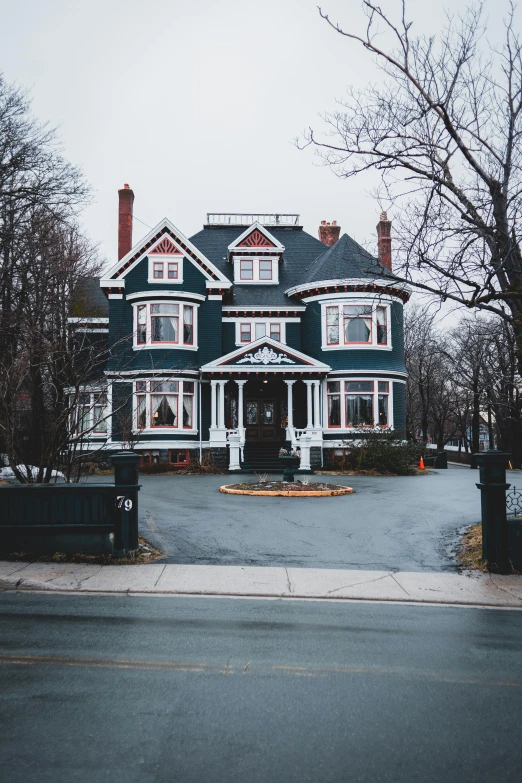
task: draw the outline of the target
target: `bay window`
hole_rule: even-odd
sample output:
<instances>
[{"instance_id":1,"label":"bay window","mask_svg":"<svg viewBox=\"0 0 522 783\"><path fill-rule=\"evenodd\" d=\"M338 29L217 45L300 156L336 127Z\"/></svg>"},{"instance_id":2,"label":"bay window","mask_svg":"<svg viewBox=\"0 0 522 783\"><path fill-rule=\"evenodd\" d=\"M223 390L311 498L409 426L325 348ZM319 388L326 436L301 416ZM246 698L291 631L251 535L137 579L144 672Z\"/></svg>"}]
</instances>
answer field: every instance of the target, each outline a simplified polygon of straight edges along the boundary
<instances>
[{"instance_id":1,"label":"bay window","mask_svg":"<svg viewBox=\"0 0 522 783\"><path fill-rule=\"evenodd\" d=\"M390 389L390 381L362 380L337 380L327 381L326 388L327 422L328 428L338 428L343 429L377 427L390 427L389 403Z\"/></svg>"},{"instance_id":2,"label":"bay window","mask_svg":"<svg viewBox=\"0 0 522 783\"><path fill-rule=\"evenodd\" d=\"M323 349L351 346L362 348L367 347L373 348L380 347L391 348L389 328L389 305L377 304L373 302L342 301L323 305Z\"/></svg>"},{"instance_id":3,"label":"bay window","mask_svg":"<svg viewBox=\"0 0 522 783\"><path fill-rule=\"evenodd\" d=\"M137 429L154 428L185 429L194 430L194 407L195 385L194 381L182 380L155 380L153 381L136 381L135 386L135 419Z\"/></svg>"},{"instance_id":4,"label":"bay window","mask_svg":"<svg viewBox=\"0 0 522 783\"><path fill-rule=\"evenodd\" d=\"M196 314L194 305L177 302L152 302L136 305L135 310L136 327L135 332L135 346L159 347L163 345L196 348Z\"/></svg>"}]
</instances>

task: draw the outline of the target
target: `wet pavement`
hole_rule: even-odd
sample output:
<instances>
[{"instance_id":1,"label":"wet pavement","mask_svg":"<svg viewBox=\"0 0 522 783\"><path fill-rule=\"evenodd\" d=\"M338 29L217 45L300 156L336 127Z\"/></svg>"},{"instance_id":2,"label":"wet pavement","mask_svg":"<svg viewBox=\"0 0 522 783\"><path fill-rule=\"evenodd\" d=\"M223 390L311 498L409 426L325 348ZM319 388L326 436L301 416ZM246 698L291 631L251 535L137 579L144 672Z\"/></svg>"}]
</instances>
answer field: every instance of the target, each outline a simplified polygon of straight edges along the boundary
<instances>
[{"instance_id":1,"label":"wet pavement","mask_svg":"<svg viewBox=\"0 0 522 783\"><path fill-rule=\"evenodd\" d=\"M456 571L454 552L463 528L480 520L480 494L476 486L479 472L457 466L425 475L409 477L334 477L314 476L310 479L352 486L356 491L354 495L326 498L288 498L237 496L218 493L220 485L242 480L233 476L141 476L140 532L165 553L164 563L360 569L386 571ZM507 479L522 487L521 473L514 473ZM256 480L257 476L246 476L243 480Z\"/></svg>"},{"instance_id":2,"label":"wet pavement","mask_svg":"<svg viewBox=\"0 0 522 783\"><path fill-rule=\"evenodd\" d=\"M59 595L6 593L0 595L0 752L4 781L11 783L187 783L237 781L244 783L331 783L348 780L360 783L435 782L518 783L522 778L520 731L522 612L509 610L237 599Z\"/></svg>"}]
</instances>

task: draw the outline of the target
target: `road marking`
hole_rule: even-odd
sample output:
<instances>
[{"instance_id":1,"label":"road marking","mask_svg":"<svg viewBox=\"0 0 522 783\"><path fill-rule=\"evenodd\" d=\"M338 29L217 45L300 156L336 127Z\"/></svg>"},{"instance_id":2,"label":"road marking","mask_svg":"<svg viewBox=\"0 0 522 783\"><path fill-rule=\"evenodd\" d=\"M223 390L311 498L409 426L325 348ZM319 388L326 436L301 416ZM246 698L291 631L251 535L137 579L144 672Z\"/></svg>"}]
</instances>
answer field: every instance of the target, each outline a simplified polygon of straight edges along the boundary
<instances>
[{"instance_id":1,"label":"road marking","mask_svg":"<svg viewBox=\"0 0 522 783\"><path fill-rule=\"evenodd\" d=\"M286 665L255 665L250 661L245 665L231 665L227 663L209 663L178 661L165 661L76 657L9 654L0 654L0 665L51 665L69 667L100 668L154 671L165 671L218 674L223 675L274 674L304 677L320 677L344 675L363 675L392 676L465 685L478 685L500 687L522 688L522 679L493 680L481 677L462 677L457 673L453 674L445 672L413 670L403 670L376 668L324 667Z\"/></svg>"}]
</instances>

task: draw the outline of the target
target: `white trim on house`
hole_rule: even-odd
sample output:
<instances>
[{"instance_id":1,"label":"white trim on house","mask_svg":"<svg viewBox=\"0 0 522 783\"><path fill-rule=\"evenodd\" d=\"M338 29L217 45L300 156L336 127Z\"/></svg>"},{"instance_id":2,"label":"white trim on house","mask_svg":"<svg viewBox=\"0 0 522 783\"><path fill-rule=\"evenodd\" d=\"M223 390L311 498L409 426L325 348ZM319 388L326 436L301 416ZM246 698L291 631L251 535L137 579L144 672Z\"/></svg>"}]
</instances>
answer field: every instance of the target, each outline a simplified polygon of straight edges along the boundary
<instances>
[{"instance_id":1,"label":"white trim on house","mask_svg":"<svg viewBox=\"0 0 522 783\"><path fill-rule=\"evenodd\" d=\"M102 287L115 287L117 283L121 284L126 275L151 251L143 247L161 231L167 229L170 231L184 243L190 251L194 253L201 262L216 275L217 281L230 282L228 278L197 248L190 241L169 219L165 217L121 259L104 270L103 277L101 283L106 282ZM129 267L119 274L119 270L139 251L139 256ZM208 272L200 267L200 271L209 279L212 279ZM165 232L165 234L176 244L176 240ZM163 237L159 237L157 241L161 241ZM118 275L114 280L113 275ZM187 252L182 250L183 253Z\"/></svg>"},{"instance_id":2,"label":"white trim on house","mask_svg":"<svg viewBox=\"0 0 522 783\"><path fill-rule=\"evenodd\" d=\"M126 296L127 301L134 301L140 299L144 301L147 300L160 300L166 298L181 298L201 301L205 301L206 297L203 295L189 292L175 291L166 291L158 290L160 291L148 290L150 291L135 292Z\"/></svg>"},{"instance_id":3,"label":"white trim on house","mask_svg":"<svg viewBox=\"0 0 522 783\"><path fill-rule=\"evenodd\" d=\"M234 242L229 245L227 251L229 259L232 252L244 252L248 253L249 248L244 246L241 247L241 242L247 238L252 233L257 229L270 242L275 246L272 248L266 248L260 247L258 250L272 251L279 254L284 252L285 248L268 230L257 221L255 221L252 225L247 228ZM254 253L257 248L251 248Z\"/></svg>"},{"instance_id":4,"label":"white trim on house","mask_svg":"<svg viewBox=\"0 0 522 783\"><path fill-rule=\"evenodd\" d=\"M82 323L86 324L97 323L102 323L109 324L109 318L101 317L68 317L68 323Z\"/></svg>"},{"instance_id":5,"label":"white trim on house","mask_svg":"<svg viewBox=\"0 0 522 783\"><path fill-rule=\"evenodd\" d=\"M394 281L393 278L388 278L383 275L382 277L372 278L344 278L315 281L294 286L286 290L285 294L289 296L323 287L350 286L370 286L374 285L383 288L394 288L405 292L406 293L411 293L411 287L400 281Z\"/></svg>"},{"instance_id":6,"label":"white trim on house","mask_svg":"<svg viewBox=\"0 0 522 783\"><path fill-rule=\"evenodd\" d=\"M325 373L331 370L330 366L266 336L247 344L242 344L241 347L201 367L201 372L260 373L283 373L302 372ZM262 359L255 361L257 352L265 347L272 350L275 355L273 359L268 358L265 363ZM232 362L242 357L251 357L251 364L227 364ZM287 357L290 361L285 361L281 356Z\"/></svg>"},{"instance_id":7,"label":"white trim on house","mask_svg":"<svg viewBox=\"0 0 522 783\"><path fill-rule=\"evenodd\" d=\"M206 280L205 285L207 289L212 289L217 288L228 289L232 288L233 284L231 281L220 281Z\"/></svg>"},{"instance_id":8,"label":"white trim on house","mask_svg":"<svg viewBox=\"0 0 522 783\"><path fill-rule=\"evenodd\" d=\"M391 370L374 370L366 369L364 372L369 375L374 376L386 376L381 379L389 379L393 382L405 384L407 376L406 372ZM361 370L346 370L334 370L329 373L328 377L332 376L359 375L361 374ZM401 376L401 378L397 378L396 376Z\"/></svg>"},{"instance_id":9,"label":"white trim on house","mask_svg":"<svg viewBox=\"0 0 522 783\"><path fill-rule=\"evenodd\" d=\"M243 312L305 312L307 307L298 305L294 306L288 305L273 305L269 306L261 305L237 305L235 306L226 306L222 307L223 313L228 312L238 313Z\"/></svg>"}]
</instances>

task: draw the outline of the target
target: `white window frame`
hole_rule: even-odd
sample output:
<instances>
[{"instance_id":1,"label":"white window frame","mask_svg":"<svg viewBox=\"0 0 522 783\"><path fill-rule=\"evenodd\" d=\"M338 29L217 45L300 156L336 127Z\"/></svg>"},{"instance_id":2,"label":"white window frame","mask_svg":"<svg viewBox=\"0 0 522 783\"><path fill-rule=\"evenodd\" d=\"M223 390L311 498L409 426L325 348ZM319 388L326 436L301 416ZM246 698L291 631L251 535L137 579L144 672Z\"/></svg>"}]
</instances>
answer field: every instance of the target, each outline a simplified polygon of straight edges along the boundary
<instances>
[{"instance_id":1,"label":"white window frame","mask_svg":"<svg viewBox=\"0 0 522 783\"><path fill-rule=\"evenodd\" d=\"M353 376L343 377L336 376L327 378L323 385L323 412L324 430L333 433L366 433L370 431L382 431L387 432L394 429L393 410L393 380L383 377L375 377ZM350 393L346 392L345 382L373 382L373 392L360 392L361 395L373 395L373 425L350 426L346 424L346 406L345 397ZM340 426L330 426L328 412L328 389L327 382L340 382ZM386 393L377 391L379 382L388 382L388 423L384 426L379 424L378 417L378 396Z\"/></svg>"},{"instance_id":2,"label":"white window frame","mask_svg":"<svg viewBox=\"0 0 522 783\"><path fill-rule=\"evenodd\" d=\"M347 298L321 301L321 323L322 351L341 350L378 350L389 351L393 350L391 327L391 303L377 298ZM344 343L344 321L343 310L344 305L367 306L372 306L372 338L370 343ZM337 308L339 316L339 337L343 342L336 344L327 344L327 308ZM382 345L377 343L377 307L386 309L387 345Z\"/></svg>"},{"instance_id":3,"label":"white window frame","mask_svg":"<svg viewBox=\"0 0 522 783\"><path fill-rule=\"evenodd\" d=\"M188 300L166 299L159 298L133 302L133 350L140 350L144 349L151 350L158 349L189 350L198 351L198 312L199 304ZM190 344L182 342L174 343L167 342L163 343L152 343L151 315L150 306L158 304L179 305L180 309L180 313L179 317L180 321L179 336L183 337L183 307L193 307L193 343ZM138 307L146 306L146 343L138 343Z\"/></svg>"},{"instance_id":4,"label":"white window frame","mask_svg":"<svg viewBox=\"0 0 522 783\"><path fill-rule=\"evenodd\" d=\"M152 379L137 379L133 381L132 408L133 433L145 434L149 435L155 433L181 433L193 435L198 433L197 423L199 384L196 379L179 377L156 377ZM179 384L179 391L171 394L178 396L177 413L177 424L173 426L151 427L151 398L154 394L153 385L161 382L175 382ZM183 415L183 384L188 382L194 385L192 417L193 426L189 428L182 427ZM146 396L145 410L146 414L146 423L144 428L138 427L138 396ZM146 391L137 393L137 383L146 383ZM160 394L163 392L155 392Z\"/></svg>"},{"instance_id":5,"label":"white window frame","mask_svg":"<svg viewBox=\"0 0 522 783\"><path fill-rule=\"evenodd\" d=\"M240 285L279 285L279 256L252 256L247 254L234 256L234 283ZM251 261L253 265L253 276L252 280L241 279L240 273L241 261ZM268 280L260 278L259 261L272 261L272 278Z\"/></svg>"},{"instance_id":6,"label":"white window frame","mask_svg":"<svg viewBox=\"0 0 522 783\"><path fill-rule=\"evenodd\" d=\"M111 396L108 388L86 389L80 389L77 395L77 400L72 415L74 418L73 425L74 437L85 439L102 437L109 440L110 434L111 400ZM96 404L95 398L105 394L106 400L101 419L105 426L105 430L97 430L93 428L94 411L96 407L101 407ZM80 431L79 426L82 409L86 409L89 423L85 430ZM89 401L86 405L80 402L81 398L85 396L89 396Z\"/></svg>"},{"instance_id":7,"label":"white window frame","mask_svg":"<svg viewBox=\"0 0 522 783\"><path fill-rule=\"evenodd\" d=\"M255 329L256 325L261 324L265 325L265 336L270 337L270 326L273 324L279 324L281 333L279 342L286 345L286 324L284 319L278 318L246 318L240 318L236 319L235 327L236 331L235 336L235 342L237 347L250 344L249 343L259 339L255 337ZM241 324L249 324L251 327L251 340L247 342L241 341Z\"/></svg>"},{"instance_id":8,"label":"white window frame","mask_svg":"<svg viewBox=\"0 0 522 783\"><path fill-rule=\"evenodd\" d=\"M183 265L184 258L183 254L157 254L157 255L148 255L148 284L166 285L178 285L183 283ZM172 279L168 279L168 264L174 262L178 263L178 278ZM163 268L164 278L154 278L154 263L163 263Z\"/></svg>"}]
</instances>

